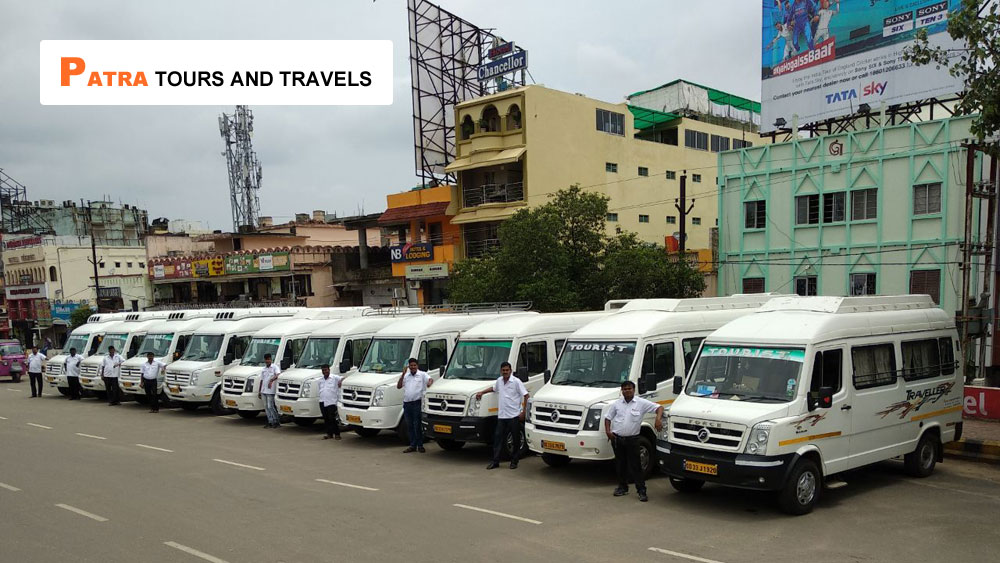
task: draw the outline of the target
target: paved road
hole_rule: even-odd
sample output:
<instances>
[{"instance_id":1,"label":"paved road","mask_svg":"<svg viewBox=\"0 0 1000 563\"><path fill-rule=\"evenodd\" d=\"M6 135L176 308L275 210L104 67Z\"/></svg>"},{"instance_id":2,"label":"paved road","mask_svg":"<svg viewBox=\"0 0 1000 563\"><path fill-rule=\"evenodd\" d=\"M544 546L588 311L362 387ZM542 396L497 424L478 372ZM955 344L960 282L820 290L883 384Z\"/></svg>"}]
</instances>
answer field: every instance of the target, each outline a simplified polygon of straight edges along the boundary
<instances>
[{"instance_id":1,"label":"paved road","mask_svg":"<svg viewBox=\"0 0 1000 563\"><path fill-rule=\"evenodd\" d=\"M615 499L613 469L607 464L574 463L559 469L548 468L537 458L525 459L518 470L484 470L490 454L481 446L447 453L430 444L427 454L402 454L403 445L389 434L369 441L348 433L341 442L320 440L320 427L262 430L263 419L251 420L170 409L152 415L135 402L112 408L92 399L72 403L54 394L31 400L27 385L3 382L0 393L0 561L212 561L283 562L316 561L605 561L632 560L673 562L810 561L993 561L1000 545L995 529L1000 513L1000 468L949 460L930 478L921 480L904 477L899 463L887 462L849 475L848 487L827 493L814 514L796 518L780 514L766 494L710 487L695 495L675 494L664 477L649 482L650 503L638 503L635 494Z\"/></svg>"}]
</instances>

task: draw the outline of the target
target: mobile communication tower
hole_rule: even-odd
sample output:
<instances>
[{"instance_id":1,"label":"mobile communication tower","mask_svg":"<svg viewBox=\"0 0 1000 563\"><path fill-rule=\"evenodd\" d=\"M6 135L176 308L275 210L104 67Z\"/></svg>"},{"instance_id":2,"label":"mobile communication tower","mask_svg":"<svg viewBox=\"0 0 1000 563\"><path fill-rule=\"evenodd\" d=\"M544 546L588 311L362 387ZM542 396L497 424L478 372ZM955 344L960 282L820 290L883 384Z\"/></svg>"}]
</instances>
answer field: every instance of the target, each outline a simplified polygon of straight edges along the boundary
<instances>
[{"instance_id":1,"label":"mobile communication tower","mask_svg":"<svg viewBox=\"0 0 1000 563\"><path fill-rule=\"evenodd\" d=\"M253 132L253 115L246 105L237 105L232 115L224 113L219 117L219 129L225 144L225 152L222 153L227 160L234 232L246 232L255 230L259 224L259 202L258 195L262 173L261 165L253 149L251 139Z\"/></svg>"}]
</instances>

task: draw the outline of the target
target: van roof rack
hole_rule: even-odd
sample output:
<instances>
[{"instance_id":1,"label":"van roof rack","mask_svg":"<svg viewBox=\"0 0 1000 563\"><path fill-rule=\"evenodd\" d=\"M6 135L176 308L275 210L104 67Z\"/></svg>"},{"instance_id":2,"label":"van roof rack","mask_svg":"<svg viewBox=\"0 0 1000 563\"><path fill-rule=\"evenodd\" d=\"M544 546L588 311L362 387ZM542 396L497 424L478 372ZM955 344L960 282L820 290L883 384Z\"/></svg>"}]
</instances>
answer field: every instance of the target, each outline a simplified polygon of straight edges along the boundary
<instances>
[{"instance_id":1,"label":"van roof rack","mask_svg":"<svg viewBox=\"0 0 1000 563\"><path fill-rule=\"evenodd\" d=\"M651 311L674 312L686 312L758 308L780 296L769 293L761 293L759 294L739 294L726 297L693 298L671 299L667 298L639 299L630 300L621 307L619 311Z\"/></svg>"},{"instance_id":2,"label":"van roof rack","mask_svg":"<svg viewBox=\"0 0 1000 563\"><path fill-rule=\"evenodd\" d=\"M518 311L529 311L532 305L532 301L512 301L510 302L457 303L452 304L426 305L421 307L421 311L427 314L450 313L464 314Z\"/></svg>"},{"instance_id":3,"label":"van roof rack","mask_svg":"<svg viewBox=\"0 0 1000 563\"><path fill-rule=\"evenodd\" d=\"M773 299L762 307L760 311L806 311L837 314L928 309L933 309L938 307L929 295L908 294L891 296L812 296L806 297L790 296Z\"/></svg>"}]
</instances>

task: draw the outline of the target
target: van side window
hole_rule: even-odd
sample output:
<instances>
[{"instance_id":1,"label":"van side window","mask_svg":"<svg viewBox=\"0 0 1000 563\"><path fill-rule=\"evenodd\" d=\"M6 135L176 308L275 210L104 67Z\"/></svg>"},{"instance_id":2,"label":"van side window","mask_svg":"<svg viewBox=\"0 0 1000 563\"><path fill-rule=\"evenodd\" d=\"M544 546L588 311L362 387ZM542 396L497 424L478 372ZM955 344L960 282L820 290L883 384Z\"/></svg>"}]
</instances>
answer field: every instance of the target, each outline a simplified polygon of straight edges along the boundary
<instances>
[{"instance_id":1,"label":"van side window","mask_svg":"<svg viewBox=\"0 0 1000 563\"><path fill-rule=\"evenodd\" d=\"M842 387L842 350L838 349L817 352L813 367L813 374L810 391L819 391L821 387L829 387L833 389L836 394Z\"/></svg>"},{"instance_id":2,"label":"van side window","mask_svg":"<svg viewBox=\"0 0 1000 563\"><path fill-rule=\"evenodd\" d=\"M951 337L939 338L941 374L946 375L950 375L954 374L956 367L955 363L954 350Z\"/></svg>"},{"instance_id":3,"label":"van side window","mask_svg":"<svg viewBox=\"0 0 1000 563\"><path fill-rule=\"evenodd\" d=\"M882 344L878 345L866 346L852 348L853 382L855 389L862 389L895 384L896 380L896 361L892 344Z\"/></svg>"},{"instance_id":4,"label":"van side window","mask_svg":"<svg viewBox=\"0 0 1000 563\"><path fill-rule=\"evenodd\" d=\"M350 340L345 344L344 353L342 360L349 360L351 363L351 367L356 367L360 365L371 342L371 339L357 339L353 340Z\"/></svg>"},{"instance_id":5,"label":"van side window","mask_svg":"<svg viewBox=\"0 0 1000 563\"><path fill-rule=\"evenodd\" d=\"M655 373L655 380L657 384L672 378L675 370L674 359L674 342L666 342L647 346L644 354L642 368L642 374Z\"/></svg>"},{"instance_id":6,"label":"van side window","mask_svg":"<svg viewBox=\"0 0 1000 563\"><path fill-rule=\"evenodd\" d=\"M566 341L564 338L559 340L555 340L554 343L555 348L556 360L558 360L562 353Z\"/></svg>"},{"instance_id":7,"label":"van side window","mask_svg":"<svg viewBox=\"0 0 1000 563\"><path fill-rule=\"evenodd\" d=\"M134 357L138 352L145 337L146 336L136 336L132 338L128 351L126 353L126 359Z\"/></svg>"},{"instance_id":8,"label":"van side window","mask_svg":"<svg viewBox=\"0 0 1000 563\"><path fill-rule=\"evenodd\" d=\"M91 346L89 351L86 355L93 355L99 347L103 339L103 335L99 335L94 338Z\"/></svg>"},{"instance_id":9,"label":"van side window","mask_svg":"<svg viewBox=\"0 0 1000 563\"><path fill-rule=\"evenodd\" d=\"M701 343L705 338L694 338L684 339L682 342L682 347L684 355L685 374L689 371L694 360Z\"/></svg>"},{"instance_id":10,"label":"van side window","mask_svg":"<svg viewBox=\"0 0 1000 563\"><path fill-rule=\"evenodd\" d=\"M299 338L301 339L291 340L286 344L285 355L290 359L292 364L297 364L304 349L307 339L305 338Z\"/></svg>"},{"instance_id":11,"label":"van side window","mask_svg":"<svg viewBox=\"0 0 1000 563\"><path fill-rule=\"evenodd\" d=\"M171 359L175 360L181 357L186 349L189 342L191 338L191 335L183 335L178 337L177 344L176 342L174 357Z\"/></svg>"},{"instance_id":12,"label":"van side window","mask_svg":"<svg viewBox=\"0 0 1000 563\"><path fill-rule=\"evenodd\" d=\"M902 342L901 346L903 366L903 376L906 381L910 381L941 376L940 350L938 341L934 339L926 339L928 340L908 341Z\"/></svg>"},{"instance_id":13,"label":"van side window","mask_svg":"<svg viewBox=\"0 0 1000 563\"><path fill-rule=\"evenodd\" d=\"M528 374L536 374L541 373L548 369L547 354L547 344L544 340L543 342L523 343L520 348L518 356L517 367L518 370L523 367L527 368Z\"/></svg>"},{"instance_id":14,"label":"van side window","mask_svg":"<svg viewBox=\"0 0 1000 563\"><path fill-rule=\"evenodd\" d=\"M447 339L440 339L438 340L425 341L421 343L418 356L418 363L421 369L425 371L431 371L443 367L447 361Z\"/></svg>"}]
</instances>

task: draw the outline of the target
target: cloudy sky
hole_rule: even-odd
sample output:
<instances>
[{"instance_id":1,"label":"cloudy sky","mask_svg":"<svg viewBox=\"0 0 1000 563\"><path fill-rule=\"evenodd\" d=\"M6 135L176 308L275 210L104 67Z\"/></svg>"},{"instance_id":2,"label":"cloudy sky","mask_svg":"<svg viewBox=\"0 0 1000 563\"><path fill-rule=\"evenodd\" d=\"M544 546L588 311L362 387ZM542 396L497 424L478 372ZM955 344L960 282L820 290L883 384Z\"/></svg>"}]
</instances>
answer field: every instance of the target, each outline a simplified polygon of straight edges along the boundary
<instances>
[{"instance_id":1,"label":"cloudy sky","mask_svg":"<svg viewBox=\"0 0 1000 563\"><path fill-rule=\"evenodd\" d=\"M0 168L27 186L29 199L97 199L103 196L148 208L150 216L201 220L218 229L231 229L227 176L216 116L232 107L98 107L40 106L38 84L39 41L45 39L388 39L394 42L394 105L370 107L253 107L255 122L254 146L263 165L261 212L283 222L295 213L321 209L342 214L383 211L386 195L417 185L414 162L405 0L303 0L279 3L266 0L174 0L170 2L139 2L124 0L35 0L31 2L4 2L0 12L0 76L5 77L0 97ZM632 92L682 78L759 100L760 3L749 0L505 0L439 0L445 9L514 41L530 52L530 72L538 84L618 102Z\"/></svg>"}]
</instances>

